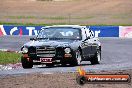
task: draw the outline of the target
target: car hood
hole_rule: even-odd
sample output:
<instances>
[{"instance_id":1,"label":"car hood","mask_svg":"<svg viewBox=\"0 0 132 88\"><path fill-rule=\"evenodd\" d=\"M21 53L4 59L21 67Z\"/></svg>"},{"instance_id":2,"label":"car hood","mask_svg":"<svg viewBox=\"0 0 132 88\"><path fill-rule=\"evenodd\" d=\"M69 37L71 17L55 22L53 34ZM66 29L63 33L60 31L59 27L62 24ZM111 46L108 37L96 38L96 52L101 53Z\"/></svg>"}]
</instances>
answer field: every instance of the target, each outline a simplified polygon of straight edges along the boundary
<instances>
[{"instance_id":1,"label":"car hood","mask_svg":"<svg viewBox=\"0 0 132 88\"><path fill-rule=\"evenodd\" d=\"M76 46L80 45L80 41L78 40L56 40L58 41L50 40L41 40L37 41L31 41L23 45L28 47L33 46L37 47L42 46L47 46L60 47L78 47Z\"/></svg>"}]
</instances>

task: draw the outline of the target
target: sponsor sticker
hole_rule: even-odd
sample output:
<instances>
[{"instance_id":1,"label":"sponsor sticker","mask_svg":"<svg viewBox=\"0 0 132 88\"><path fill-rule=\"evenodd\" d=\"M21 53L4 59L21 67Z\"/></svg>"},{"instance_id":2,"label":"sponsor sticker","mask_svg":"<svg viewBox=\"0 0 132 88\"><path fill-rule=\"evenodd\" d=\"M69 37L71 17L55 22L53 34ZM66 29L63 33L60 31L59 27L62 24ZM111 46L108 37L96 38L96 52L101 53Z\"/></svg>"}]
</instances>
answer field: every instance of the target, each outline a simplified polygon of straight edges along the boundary
<instances>
[{"instance_id":1,"label":"sponsor sticker","mask_svg":"<svg viewBox=\"0 0 132 88\"><path fill-rule=\"evenodd\" d=\"M86 73L80 66L78 70L79 74L76 79L77 83L81 85L85 84L86 83L130 83L131 79L130 75L128 74L92 74Z\"/></svg>"},{"instance_id":2,"label":"sponsor sticker","mask_svg":"<svg viewBox=\"0 0 132 88\"><path fill-rule=\"evenodd\" d=\"M119 29L119 37L124 38L132 38L132 26L120 26Z\"/></svg>"},{"instance_id":3,"label":"sponsor sticker","mask_svg":"<svg viewBox=\"0 0 132 88\"><path fill-rule=\"evenodd\" d=\"M0 36L5 35L7 35L4 29L3 25L0 25Z\"/></svg>"},{"instance_id":4,"label":"sponsor sticker","mask_svg":"<svg viewBox=\"0 0 132 88\"><path fill-rule=\"evenodd\" d=\"M44 63L52 63L52 58L40 58L40 61Z\"/></svg>"}]
</instances>

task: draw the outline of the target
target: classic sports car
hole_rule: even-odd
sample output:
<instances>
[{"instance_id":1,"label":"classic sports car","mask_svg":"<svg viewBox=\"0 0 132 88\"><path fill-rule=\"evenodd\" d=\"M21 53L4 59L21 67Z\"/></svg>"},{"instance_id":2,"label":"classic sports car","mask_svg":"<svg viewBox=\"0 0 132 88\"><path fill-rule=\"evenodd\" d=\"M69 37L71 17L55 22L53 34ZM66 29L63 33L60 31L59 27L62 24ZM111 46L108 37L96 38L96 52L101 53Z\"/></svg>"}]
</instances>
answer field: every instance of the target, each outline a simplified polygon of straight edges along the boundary
<instances>
[{"instance_id":1,"label":"classic sports car","mask_svg":"<svg viewBox=\"0 0 132 88\"><path fill-rule=\"evenodd\" d=\"M21 49L23 54L23 55L21 58L21 60L23 68L31 68L34 66L32 65L40 64L44 64L47 66L54 66L55 64L68 65L68 64L72 66L80 65L81 61L90 61L92 65L93 64L99 64L99 63L101 59L101 45L98 38L93 37L93 35L92 31L87 28L85 27L87 26L71 25L53 25L55 26L50 26L42 27L42 28L36 38L32 38L30 39L31 41L23 45Z\"/></svg>"}]
</instances>

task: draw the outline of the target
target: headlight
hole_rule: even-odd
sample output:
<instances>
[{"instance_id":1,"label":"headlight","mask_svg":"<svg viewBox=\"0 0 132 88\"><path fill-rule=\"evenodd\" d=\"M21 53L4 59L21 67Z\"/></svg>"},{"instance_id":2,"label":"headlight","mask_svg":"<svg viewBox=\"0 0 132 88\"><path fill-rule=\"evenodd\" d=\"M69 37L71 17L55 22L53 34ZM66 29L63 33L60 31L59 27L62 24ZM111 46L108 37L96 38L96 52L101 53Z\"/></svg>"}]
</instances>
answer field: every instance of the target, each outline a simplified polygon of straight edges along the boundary
<instances>
[{"instance_id":1,"label":"headlight","mask_svg":"<svg viewBox=\"0 0 132 88\"><path fill-rule=\"evenodd\" d=\"M65 48L65 50L64 50L66 54L67 52L67 54L71 52L71 49L69 48Z\"/></svg>"},{"instance_id":2,"label":"headlight","mask_svg":"<svg viewBox=\"0 0 132 88\"><path fill-rule=\"evenodd\" d=\"M28 52L28 48L25 48L25 46L22 50L23 53L27 53Z\"/></svg>"}]
</instances>

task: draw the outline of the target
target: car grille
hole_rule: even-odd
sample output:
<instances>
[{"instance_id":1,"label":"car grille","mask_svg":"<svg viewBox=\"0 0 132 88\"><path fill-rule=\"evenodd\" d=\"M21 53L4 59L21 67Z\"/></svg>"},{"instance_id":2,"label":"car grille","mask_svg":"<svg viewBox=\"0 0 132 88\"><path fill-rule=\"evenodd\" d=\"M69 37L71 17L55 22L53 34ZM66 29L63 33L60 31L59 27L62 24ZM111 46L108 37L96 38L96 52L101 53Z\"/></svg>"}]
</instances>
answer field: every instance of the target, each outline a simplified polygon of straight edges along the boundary
<instances>
[{"instance_id":1,"label":"car grille","mask_svg":"<svg viewBox=\"0 0 132 88\"><path fill-rule=\"evenodd\" d=\"M36 54L36 48L31 46L31 47L28 48L28 51L30 55L35 54Z\"/></svg>"},{"instance_id":2,"label":"car grille","mask_svg":"<svg viewBox=\"0 0 132 88\"><path fill-rule=\"evenodd\" d=\"M57 49L56 47L56 56L59 57L63 57L64 55L64 49L62 47L58 47Z\"/></svg>"},{"instance_id":3,"label":"car grille","mask_svg":"<svg viewBox=\"0 0 132 88\"><path fill-rule=\"evenodd\" d=\"M39 47L36 49L37 53L36 51L37 56L42 57L54 57L55 55L55 48L54 47L46 46L44 47Z\"/></svg>"}]
</instances>

